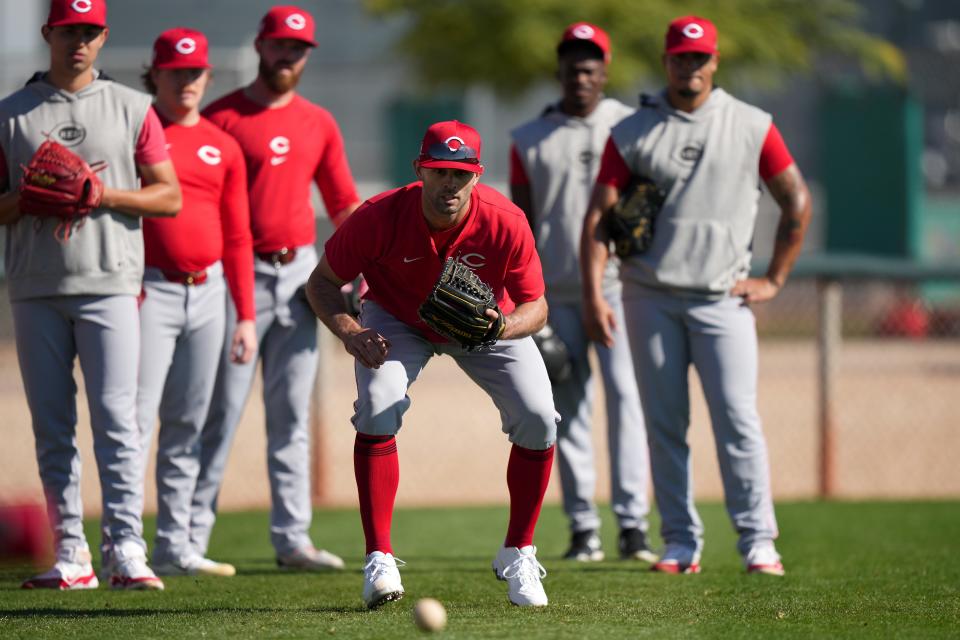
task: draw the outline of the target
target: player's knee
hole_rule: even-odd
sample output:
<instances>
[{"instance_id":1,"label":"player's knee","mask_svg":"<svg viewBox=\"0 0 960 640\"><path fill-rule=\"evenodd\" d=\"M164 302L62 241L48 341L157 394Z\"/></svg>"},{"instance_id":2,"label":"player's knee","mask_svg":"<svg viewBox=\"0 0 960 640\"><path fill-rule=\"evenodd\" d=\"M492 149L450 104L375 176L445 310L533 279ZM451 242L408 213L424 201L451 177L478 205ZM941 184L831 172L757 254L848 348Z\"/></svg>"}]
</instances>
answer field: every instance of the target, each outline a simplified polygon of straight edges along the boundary
<instances>
[{"instance_id":1,"label":"player's knee","mask_svg":"<svg viewBox=\"0 0 960 640\"><path fill-rule=\"evenodd\" d=\"M557 424L560 418L551 404L541 408L537 411L533 410L526 411L520 420L510 428L506 424L504 428L512 443L524 448L536 450L544 450L554 445L557 437Z\"/></svg>"},{"instance_id":2,"label":"player's knee","mask_svg":"<svg viewBox=\"0 0 960 640\"><path fill-rule=\"evenodd\" d=\"M358 432L366 435L377 436L384 436L395 435L402 425L402 418L410 403L409 398L405 398L385 406L378 406L375 402L358 400L354 403L355 413L352 419L352 423Z\"/></svg>"}]
</instances>

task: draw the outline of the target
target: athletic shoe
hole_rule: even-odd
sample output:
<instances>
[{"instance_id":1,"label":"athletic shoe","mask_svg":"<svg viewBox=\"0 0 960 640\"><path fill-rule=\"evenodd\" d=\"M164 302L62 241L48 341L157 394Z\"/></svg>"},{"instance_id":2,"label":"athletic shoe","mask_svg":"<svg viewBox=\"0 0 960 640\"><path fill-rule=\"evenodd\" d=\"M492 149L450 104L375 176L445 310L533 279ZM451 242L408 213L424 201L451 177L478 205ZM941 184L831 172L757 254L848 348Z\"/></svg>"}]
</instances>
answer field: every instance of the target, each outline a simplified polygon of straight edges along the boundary
<instances>
[{"instance_id":1,"label":"athletic shoe","mask_svg":"<svg viewBox=\"0 0 960 640\"><path fill-rule=\"evenodd\" d=\"M693 574L700 573L701 569L700 564L700 553L688 547L681 545L668 543L664 552L660 559L651 566L651 571L673 574Z\"/></svg>"},{"instance_id":2,"label":"athletic shoe","mask_svg":"<svg viewBox=\"0 0 960 640\"><path fill-rule=\"evenodd\" d=\"M280 569L316 571L341 570L345 567L343 560L336 555L322 549L317 549L312 546L308 546L296 550L291 553L277 556L275 561Z\"/></svg>"},{"instance_id":3,"label":"athletic shoe","mask_svg":"<svg viewBox=\"0 0 960 640\"><path fill-rule=\"evenodd\" d=\"M761 574L779 576L785 576L785 571L780 556L776 551L772 543L753 547L744 558L744 563L748 574Z\"/></svg>"},{"instance_id":4,"label":"athletic shoe","mask_svg":"<svg viewBox=\"0 0 960 640\"><path fill-rule=\"evenodd\" d=\"M619 536L619 548L620 558L626 560L640 560L652 564L657 562L658 557L649 547L645 532L637 528L621 529Z\"/></svg>"},{"instance_id":5,"label":"athletic shoe","mask_svg":"<svg viewBox=\"0 0 960 640\"><path fill-rule=\"evenodd\" d=\"M236 575L236 569L232 564L217 562L199 555L187 557L182 563L172 560L160 563L154 562L153 567L156 574L162 576L206 576L229 577Z\"/></svg>"},{"instance_id":6,"label":"athletic shoe","mask_svg":"<svg viewBox=\"0 0 960 640\"><path fill-rule=\"evenodd\" d=\"M541 579L546 577L547 573L545 569L536 558L536 546L529 545L521 548L513 547L501 547L493 562L493 568L497 579L508 582L508 596L511 603L518 606L545 606L549 603L542 585Z\"/></svg>"},{"instance_id":7,"label":"athletic shoe","mask_svg":"<svg viewBox=\"0 0 960 640\"><path fill-rule=\"evenodd\" d=\"M375 609L388 602L400 600L404 594L398 566L405 566L404 562L395 558L392 554L375 551L366 556L364 568L364 584L362 596L365 603L369 609Z\"/></svg>"},{"instance_id":8,"label":"athletic shoe","mask_svg":"<svg viewBox=\"0 0 960 640\"><path fill-rule=\"evenodd\" d=\"M110 584L112 589L135 590L164 590L164 584L147 564L145 553L141 546L135 542L127 541L118 545L114 545L109 556L109 565L105 568L110 577Z\"/></svg>"},{"instance_id":9,"label":"athletic shoe","mask_svg":"<svg viewBox=\"0 0 960 640\"><path fill-rule=\"evenodd\" d=\"M52 568L23 582L21 586L25 589L47 589L68 590L95 589L100 585L91 563L91 555L88 549L75 547L63 547L58 550L56 562Z\"/></svg>"},{"instance_id":10,"label":"athletic shoe","mask_svg":"<svg viewBox=\"0 0 960 640\"><path fill-rule=\"evenodd\" d=\"M596 530L587 530L572 533L570 547L563 557L565 559L583 562L600 561L604 559L604 553L601 547L601 540Z\"/></svg>"}]
</instances>

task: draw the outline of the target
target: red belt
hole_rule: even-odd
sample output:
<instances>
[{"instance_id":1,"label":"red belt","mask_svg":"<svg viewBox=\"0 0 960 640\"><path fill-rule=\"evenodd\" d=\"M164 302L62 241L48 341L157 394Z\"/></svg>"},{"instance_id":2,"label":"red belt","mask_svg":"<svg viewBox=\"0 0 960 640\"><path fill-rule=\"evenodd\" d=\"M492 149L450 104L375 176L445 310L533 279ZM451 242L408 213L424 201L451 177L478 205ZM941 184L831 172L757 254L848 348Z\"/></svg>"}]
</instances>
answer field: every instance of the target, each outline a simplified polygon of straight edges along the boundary
<instances>
[{"instance_id":1,"label":"red belt","mask_svg":"<svg viewBox=\"0 0 960 640\"><path fill-rule=\"evenodd\" d=\"M291 263L295 258L297 254L296 248L289 248L285 247L275 252L260 252L256 253L258 258L277 267Z\"/></svg>"},{"instance_id":2,"label":"red belt","mask_svg":"<svg viewBox=\"0 0 960 640\"><path fill-rule=\"evenodd\" d=\"M162 272L166 280L184 285L193 286L203 284L207 281L208 275L206 270L193 272L188 272L168 271L164 270Z\"/></svg>"}]
</instances>

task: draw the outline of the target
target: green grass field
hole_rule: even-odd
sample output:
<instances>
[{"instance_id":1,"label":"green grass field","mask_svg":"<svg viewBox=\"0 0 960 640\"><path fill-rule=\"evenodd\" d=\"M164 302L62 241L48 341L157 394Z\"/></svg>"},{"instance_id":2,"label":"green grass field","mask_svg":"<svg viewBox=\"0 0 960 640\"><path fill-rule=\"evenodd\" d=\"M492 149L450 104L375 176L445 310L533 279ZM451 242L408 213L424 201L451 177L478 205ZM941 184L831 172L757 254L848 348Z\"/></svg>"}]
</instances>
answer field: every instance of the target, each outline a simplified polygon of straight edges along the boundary
<instances>
[{"instance_id":1,"label":"green grass field","mask_svg":"<svg viewBox=\"0 0 960 640\"><path fill-rule=\"evenodd\" d=\"M694 576L653 575L638 564L612 560L583 566L559 560L568 539L560 509L546 507L538 529L539 558L549 571L545 584L551 605L538 611L509 606L505 584L495 580L489 564L505 530L506 508L454 508L398 511L394 525L396 554L409 563L402 572L407 598L374 612L365 611L360 598L363 543L356 511L317 511L313 532L318 543L345 556L348 571L326 575L282 573L274 569L265 513L223 514L214 535L211 557L236 563L240 574L234 578L170 578L163 593L114 592L103 587L91 592L35 592L19 590L19 581L30 572L28 567L0 567L0 638L176 638L199 637L407 638L424 636L411 622L411 608L418 597L432 596L444 602L450 619L444 638L529 638L842 637L960 637L960 503L790 503L777 506L782 535L779 545L789 574L784 578L745 575L734 548L734 537L721 504L701 506L708 533L702 574ZM607 519L603 535L608 556L614 556L616 527ZM90 541L97 541L95 523L89 523Z\"/></svg>"}]
</instances>

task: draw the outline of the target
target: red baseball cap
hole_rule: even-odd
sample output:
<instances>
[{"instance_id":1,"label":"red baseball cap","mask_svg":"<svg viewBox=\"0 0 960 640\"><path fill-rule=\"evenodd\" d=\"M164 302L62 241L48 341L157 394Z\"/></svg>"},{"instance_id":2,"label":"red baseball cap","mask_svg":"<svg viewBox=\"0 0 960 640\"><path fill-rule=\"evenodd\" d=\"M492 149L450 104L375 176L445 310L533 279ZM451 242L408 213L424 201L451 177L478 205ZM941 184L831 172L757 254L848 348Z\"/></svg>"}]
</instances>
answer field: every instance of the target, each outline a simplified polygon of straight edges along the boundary
<instances>
[{"instance_id":1,"label":"red baseball cap","mask_svg":"<svg viewBox=\"0 0 960 640\"><path fill-rule=\"evenodd\" d=\"M718 52L717 39L717 29L711 21L697 16L685 16L673 20L669 26L665 38L665 52L670 55L688 52L696 52L714 54Z\"/></svg>"},{"instance_id":2,"label":"red baseball cap","mask_svg":"<svg viewBox=\"0 0 960 640\"><path fill-rule=\"evenodd\" d=\"M605 63L609 63L611 58L611 49L609 36L604 30L592 24L585 22L576 22L566 28L557 47L558 53L561 53L564 46L568 43L578 41L582 41L590 43L596 46L603 54Z\"/></svg>"},{"instance_id":3,"label":"red baseball cap","mask_svg":"<svg viewBox=\"0 0 960 640\"><path fill-rule=\"evenodd\" d=\"M208 42L206 36L200 31L182 27L178 27L163 32L154 42L152 68L163 69L199 68L209 69L211 66L208 61Z\"/></svg>"},{"instance_id":4,"label":"red baseball cap","mask_svg":"<svg viewBox=\"0 0 960 640\"><path fill-rule=\"evenodd\" d=\"M53 27L76 24L83 24L106 27L107 8L105 0L51 0L46 26Z\"/></svg>"},{"instance_id":5,"label":"red baseball cap","mask_svg":"<svg viewBox=\"0 0 960 640\"><path fill-rule=\"evenodd\" d=\"M273 7L264 17L261 22L258 39L295 39L306 43L312 47L316 47L318 43L314 40L315 34L315 21L310 13L296 6L288 5Z\"/></svg>"},{"instance_id":6,"label":"red baseball cap","mask_svg":"<svg viewBox=\"0 0 960 640\"><path fill-rule=\"evenodd\" d=\"M481 143L480 134L473 128L461 122L455 120L435 123L428 128L423 138L418 159L419 166L429 168L443 168L460 169L477 173L483 173L483 166L480 161Z\"/></svg>"}]
</instances>

